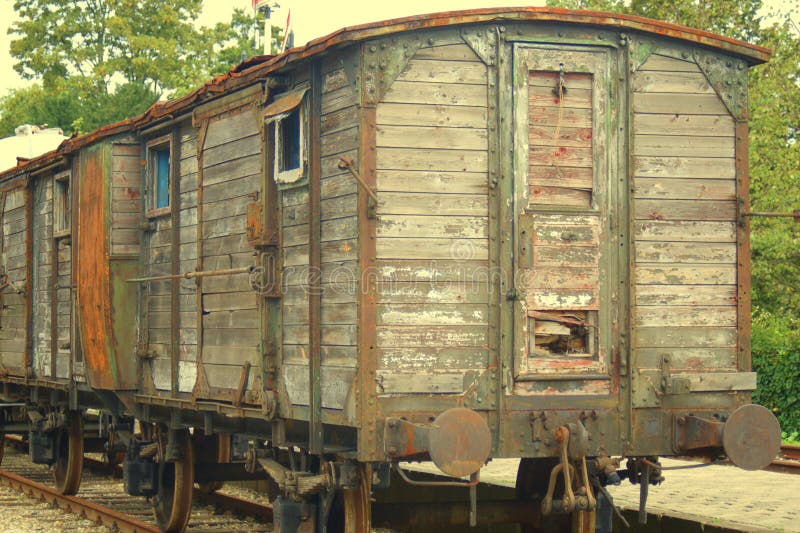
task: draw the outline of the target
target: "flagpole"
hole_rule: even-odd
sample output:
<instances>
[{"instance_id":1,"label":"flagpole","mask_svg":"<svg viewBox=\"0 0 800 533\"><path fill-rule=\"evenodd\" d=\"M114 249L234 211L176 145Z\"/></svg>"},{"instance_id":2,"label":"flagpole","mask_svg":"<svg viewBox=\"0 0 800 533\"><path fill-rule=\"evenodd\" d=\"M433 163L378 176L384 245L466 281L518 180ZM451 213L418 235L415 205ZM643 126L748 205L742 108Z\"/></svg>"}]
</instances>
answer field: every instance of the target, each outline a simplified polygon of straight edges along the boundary
<instances>
[{"instance_id":1,"label":"flagpole","mask_svg":"<svg viewBox=\"0 0 800 533\"><path fill-rule=\"evenodd\" d=\"M264 27L264 38L263 51L264 55L270 55L271 51L271 26L270 22L271 16L271 8L280 8L280 6L275 0L252 0L252 6L256 14L261 10L263 10L265 14Z\"/></svg>"},{"instance_id":2,"label":"flagpole","mask_svg":"<svg viewBox=\"0 0 800 533\"><path fill-rule=\"evenodd\" d=\"M291 9L289 8L287 16L286 24L280 52L281 53L285 52L291 28Z\"/></svg>"}]
</instances>

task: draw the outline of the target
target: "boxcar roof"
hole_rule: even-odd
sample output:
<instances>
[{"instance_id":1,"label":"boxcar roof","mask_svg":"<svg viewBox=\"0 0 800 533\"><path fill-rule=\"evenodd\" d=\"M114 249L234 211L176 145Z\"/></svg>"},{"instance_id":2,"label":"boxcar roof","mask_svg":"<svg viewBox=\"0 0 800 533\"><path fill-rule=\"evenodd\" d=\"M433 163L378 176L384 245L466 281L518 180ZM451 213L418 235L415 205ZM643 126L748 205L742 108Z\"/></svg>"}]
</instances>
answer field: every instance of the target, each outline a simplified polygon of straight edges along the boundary
<instances>
[{"instance_id":1,"label":"boxcar roof","mask_svg":"<svg viewBox=\"0 0 800 533\"><path fill-rule=\"evenodd\" d=\"M157 102L140 116L106 126L92 132L66 140L55 150L0 173L0 181L49 165L53 159L73 152L84 146L100 139L129 131L136 130L189 111L195 105L236 89L244 87L291 63L319 54L338 46L408 31L486 22L529 21L563 23L616 28L672 38L717 49L743 58L751 64L758 64L769 60L770 51L766 48L709 32L637 16L594 11L539 7L516 7L512 8L490 8L425 14L346 27L275 56L258 56L247 60L224 74L214 78L190 94L171 101Z\"/></svg>"}]
</instances>

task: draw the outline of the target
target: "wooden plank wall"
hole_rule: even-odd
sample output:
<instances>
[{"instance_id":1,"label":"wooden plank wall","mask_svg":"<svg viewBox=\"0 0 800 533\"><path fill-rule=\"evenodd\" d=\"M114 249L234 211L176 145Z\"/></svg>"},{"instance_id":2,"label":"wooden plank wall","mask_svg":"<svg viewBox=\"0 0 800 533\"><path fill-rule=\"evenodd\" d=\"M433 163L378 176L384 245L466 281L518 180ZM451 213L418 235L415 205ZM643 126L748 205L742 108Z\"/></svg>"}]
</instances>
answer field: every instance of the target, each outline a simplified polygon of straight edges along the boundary
<instances>
[{"instance_id":1,"label":"wooden plank wall","mask_svg":"<svg viewBox=\"0 0 800 533\"><path fill-rule=\"evenodd\" d=\"M637 367L658 368L663 357L668 356L671 370L696 371L735 370L737 333L736 272L736 201L734 121L698 67L692 63L653 54L633 76L634 144L633 165L634 179L635 295L633 321L637 354Z\"/></svg>"},{"instance_id":2,"label":"wooden plank wall","mask_svg":"<svg viewBox=\"0 0 800 533\"><path fill-rule=\"evenodd\" d=\"M4 192L4 205L0 206L3 210L2 229L3 233L2 254L5 271L14 287L7 287L0 295L0 301L3 307L0 318L0 371L7 371L14 375L25 375L25 349L27 322L25 313L27 264L26 249L27 223L25 205L25 188L21 187ZM24 291L18 294L13 288Z\"/></svg>"},{"instance_id":3,"label":"wooden plank wall","mask_svg":"<svg viewBox=\"0 0 800 533\"><path fill-rule=\"evenodd\" d=\"M321 129L321 273L308 272L309 214L308 186L284 190L282 194L282 232L284 252L284 293L282 318L284 331L283 372L288 393L293 404L308 405L309 401L309 306L308 281L310 275L320 275L322 287L321 306L321 401L323 408L343 410L351 387L357 361L356 348L357 326L357 292L359 287L357 224L357 183L349 172L338 167L340 156L350 157L357 162L359 141L357 94L339 61L333 60L323 66Z\"/></svg>"},{"instance_id":4,"label":"wooden plank wall","mask_svg":"<svg viewBox=\"0 0 800 533\"><path fill-rule=\"evenodd\" d=\"M203 239L203 270L227 269L256 265L254 250L246 237L246 205L257 197L261 186L262 164L261 156L262 144L256 109L245 106L238 111L210 120L203 153L202 234L197 236ZM248 361L252 366L247 389L253 388L260 364L260 318L256 293L251 289L248 276L241 274L232 276L206 277L202 283L202 360L209 387L235 390L239 385L243 365Z\"/></svg>"},{"instance_id":5,"label":"wooden plank wall","mask_svg":"<svg viewBox=\"0 0 800 533\"><path fill-rule=\"evenodd\" d=\"M322 273L321 326L321 402L323 408L343 409L353 382L357 360L357 307L359 282L358 263L357 182L349 172L338 167L339 159L343 156L359 161L359 123L357 92L338 62L333 61L323 67L321 131L321 267Z\"/></svg>"},{"instance_id":6,"label":"wooden plank wall","mask_svg":"<svg viewBox=\"0 0 800 533\"><path fill-rule=\"evenodd\" d=\"M57 344L57 378L69 378L70 366L70 360L72 352L72 300L73 296L72 287L72 255L71 238L61 238L56 241L57 253L57 275L56 300Z\"/></svg>"},{"instance_id":7,"label":"wooden plank wall","mask_svg":"<svg viewBox=\"0 0 800 533\"><path fill-rule=\"evenodd\" d=\"M53 186L52 176L36 177L33 183L33 218L32 222L33 238L33 302L32 347L33 369L35 377L51 377L51 354L52 350L51 337L51 278L52 274Z\"/></svg>"},{"instance_id":8,"label":"wooden plank wall","mask_svg":"<svg viewBox=\"0 0 800 533\"><path fill-rule=\"evenodd\" d=\"M179 173L180 207L179 219L180 269L181 273L192 271L196 268L197 243L197 167L197 131L188 120L179 127L180 150ZM179 341L178 388L179 392L192 392L196 381L197 371L197 284L195 280L182 279L179 284Z\"/></svg>"},{"instance_id":9,"label":"wooden plank wall","mask_svg":"<svg viewBox=\"0 0 800 533\"><path fill-rule=\"evenodd\" d=\"M488 358L488 159L487 122L487 68L465 43L419 49L377 107L377 184L379 200L377 230L378 293L377 319L379 390L383 393L461 393L465 387L465 369L486 369Z\"/></svg>"},{"instance_id":10,"label":"wooden plank wall","mask_svg":"<svg viewBox=\"0 0 800 533\"><path fill-rule=\"evenodd\" d=\"M142 164L142 149L140 143L113 143L112 148L112 195L111 256L130 255L135 256L140 253L140 230L138 226L141 216L142 182L143 171Z\"/></svg>"},{"instance_id":11,"label":"wooden plank wall","mask_svg":"<svg viewBox=\"0 0 800 533\"><path fill-rule=\"evenodd\" d=\"M146 283L147 313L147 351L153 363L152 373L156 388L162 390L171 390L172 382L171 349L171 281L155 281ZM172 247L172 221L168 215L148 219L154 229L145 233L146 250L144 256L147 276L171 275ZM138 202L137 213L142 204Z\"/></svg>"}]
</instances>

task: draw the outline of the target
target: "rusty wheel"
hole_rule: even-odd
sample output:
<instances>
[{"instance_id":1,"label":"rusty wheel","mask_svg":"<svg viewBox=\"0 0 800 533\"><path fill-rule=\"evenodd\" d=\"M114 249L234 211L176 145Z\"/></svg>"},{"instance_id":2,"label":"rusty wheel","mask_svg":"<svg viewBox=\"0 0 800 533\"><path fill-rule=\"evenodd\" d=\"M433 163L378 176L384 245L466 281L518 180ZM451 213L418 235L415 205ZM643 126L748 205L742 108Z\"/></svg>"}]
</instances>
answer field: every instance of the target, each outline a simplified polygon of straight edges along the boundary
<instances>
[{"instance_id":1,"label":"rusty wheel","mask_svg":"<svg viewBox=\"0 0 800 533\"><path fill-rule=\"evenodd\" d=\"M201 432L195 432L194 438L196 455L195 460L199 463L210 462L225 463L229 463L231 458L231 435L227 433L219 433L214 435L206 436ZM211 482L198 483L199 490L209 494L221 489L224 485L224 481L209 481Z\"/></svg>"},{"instance_id":2,"label":"rusty wheel","mask_svg":"<svg viewBox=\"0 0 800 533\"><path fill-rule=\"evenodd\" d=\"M370 464L359 463L359 480L358 485L355 489L343 491L344 523L344 533L358 533L371 531L371 486L372 474Z\"/></svg>"},{"instance_id":3,"label":"rusty wheel","mask_svg":"<svg viewBox=\"0 0 800 533\"><path fill-rule=\"evenodd\" d=\"M73 495L77 493L80 486L83 462L83 422L80 412L70 411L67 416L67 427L58 430L56 436L56 459L53 465L53 474L56 491L64 495Z\"/></svg>"},{"instance_id":4,"label":"rusty wheel","mask_svg":"<svg viewBox=\"0 0 800 533\"><path fill-rule=\"evenodd\" d=\"M154 515L158 526L166 533L178 533L183 531L187 526L191 512L193 493L194 471L194 454L188 430L181 430L170 433L178 438L177 444L180 457L173 462L163 462L159 464L159 474L158 493L152 498Z\"/></svg>"}]
</instances>

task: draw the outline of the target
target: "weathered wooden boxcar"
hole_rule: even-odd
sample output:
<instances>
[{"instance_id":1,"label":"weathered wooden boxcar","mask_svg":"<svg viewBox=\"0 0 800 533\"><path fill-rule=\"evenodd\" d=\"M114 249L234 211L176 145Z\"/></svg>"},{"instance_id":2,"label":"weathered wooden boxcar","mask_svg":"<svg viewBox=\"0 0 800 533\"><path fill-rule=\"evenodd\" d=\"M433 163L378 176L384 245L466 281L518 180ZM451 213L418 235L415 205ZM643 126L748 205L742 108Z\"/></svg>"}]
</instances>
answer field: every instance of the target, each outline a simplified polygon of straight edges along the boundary
<instances>
[{"instance_id":1,"label":"weathered wooden boxcar","mask_svg":"<svg viewBox=\"0 0 800 533\"><path fill-rule=\"evenodd\" d=\"M0 354L4 400L27 404L29 425L20 424L16 403L6 404L6 432L30 425L35 460L57 464L57 480L67 491L78 490L81 410L91 406L112 414L110 451L127 448L126 483L132 493L153 495L159 522L166 531L182 531L188 519L192 480L206 483L261 473L272 478L279 492L275 515L321 529L339 505L331 498L342 490L346 527L363 532L370 522L370 491L386 487L389 463L429 456L446 475L473 477L488 458L520 457L519 495L542 500L543 514L564 513L581 522L595 510L594 486L616 475L610 456L633 457L625 473L636 481L659 480L653 456L724 453L747 469L763 466L776 452L779 428L769 411L747 404L755 383L749 352L747 69L768 59L768 50L709 33L630 16L532 7L437 14L347 28L275 57L255 57L182 99L158 103L141 116L65 142L57 151L0 174L3 272ZM243 464L231 465L230 433L253 439ZM557 495L545 488L560 475L569 480ZM66 432L70 446L54 444Z\"/></svg>"}]
</instances>

